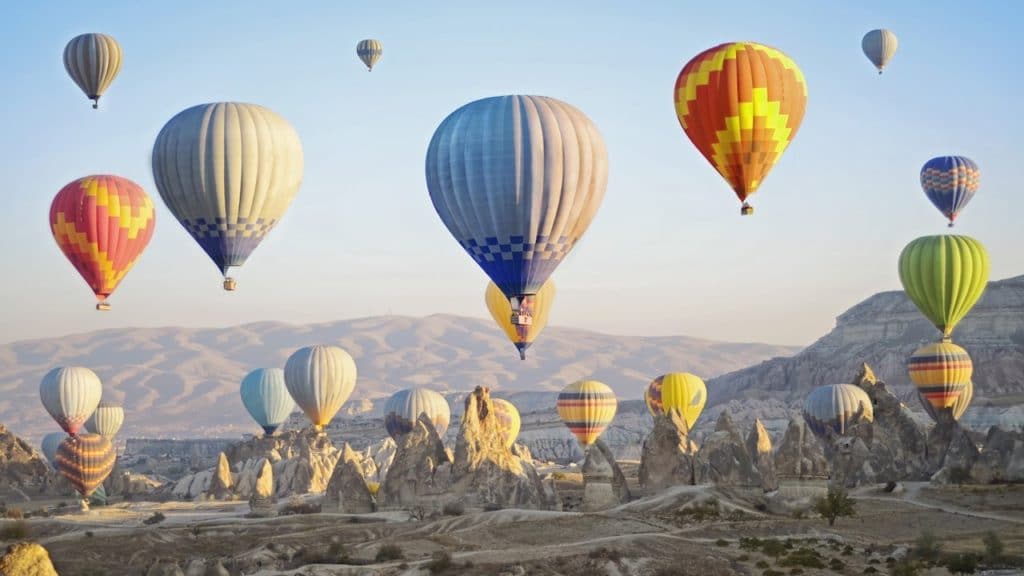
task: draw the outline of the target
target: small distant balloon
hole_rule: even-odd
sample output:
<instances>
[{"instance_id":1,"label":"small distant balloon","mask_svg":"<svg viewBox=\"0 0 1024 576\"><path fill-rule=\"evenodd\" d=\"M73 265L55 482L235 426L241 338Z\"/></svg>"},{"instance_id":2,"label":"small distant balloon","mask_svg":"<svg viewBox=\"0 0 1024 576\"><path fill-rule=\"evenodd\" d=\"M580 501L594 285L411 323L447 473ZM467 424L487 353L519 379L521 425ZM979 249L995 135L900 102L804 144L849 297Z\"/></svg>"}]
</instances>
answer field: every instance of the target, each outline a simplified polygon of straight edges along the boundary
<instances>
[{"instance_id":1,"label":"small distant balloon","mask_svg":"<svg viewBox=\"0 0 1024 576\"><path fill-rule=\"evenodd\" d=\"M494 282L489 282L485 294L485 302L493 319L513 343L519 352L521 361L526 359L526 350L530 347L546 326L555 295L555 287L553 279L548 279L538 292L528 304L532 304L532 312L533 323L526 325L515 325L511 320L513 313L508 297L502 292Z\"/></svg>"},{"instance_id":2,"label":"small distant balloon","mask_svg":"<svg viewBox=\"0 0 1024 576\"><path fill-rule=\"evenodd\" d=\"M361 41L357 44L356 51L358 56L367 67L368 71L372 71L373 67L380 60L383 51L382 44L379 40L371 39L366 39Z\"/></svg>"},{"instance_id":3,"label":"small distant balloon","mask_svg":"<svg viewBox=\"0 0 1024 576\"><path fill-rule=\"evenodd\" d=\"M883 69L893 57L898 47L898 41L896 35L892 32L886 29L876 29L868 32L862 39L862 50L869 60L874 64L878 71L878 74L882 74Z\"/></svg>"},{"instance_id":4,"label":"small distant balloon","mask_svg":"<svg viewBox=\"0 0 1024 576\"><path fill-rule=\"evenodd\" d=\"M111 36L99 33L85 33L77 36L70 40L64 49L63 58L65 69L72 79L93 103L93 109L98 108L98 101L119 73L122 63L122 49L116 40Z\"/></svg>"},{"instance_id":5,"label":"small distant balloon","mask_svg":"<svg viewBox=\"0 0 1024 576\"><path fill-rule=\"evenodd\" d=\"M961 156L942 156L931 159L923 165L920 174L921 187L930 201L948 220L948 226L953 227L955 220L974 196L980 185L980 169L971 159Z\"/></svg>"}]
</instances>

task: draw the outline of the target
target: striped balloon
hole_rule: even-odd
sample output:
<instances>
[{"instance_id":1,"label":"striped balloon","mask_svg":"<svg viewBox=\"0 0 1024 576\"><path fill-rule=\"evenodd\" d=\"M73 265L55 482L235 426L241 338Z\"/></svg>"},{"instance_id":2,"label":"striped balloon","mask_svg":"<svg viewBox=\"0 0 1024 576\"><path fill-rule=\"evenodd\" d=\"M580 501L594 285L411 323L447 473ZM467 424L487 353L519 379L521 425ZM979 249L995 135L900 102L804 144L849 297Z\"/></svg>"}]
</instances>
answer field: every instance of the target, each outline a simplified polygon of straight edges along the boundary
<instances>
[{"instance_id":1,"label":"striped balloon","mask_svg":"<svg viewBox=\"0 0 1024 576\"><path fill-rule=\"evenodd\" d=\"M64 440L58 447L56 458L56 468L73 485L83 498L87 498L107 477L112 472L116 458L116 454L113 444L106 438L97 434L85 434L75 437L70 437Z\"/></svg>"},{"instance_id":2,"label":"striped balloon","mask_svg":"<svg viewBox=\"0 0 1024 576\"><path fill-rule=\"evenodd\" d=\"M876 29L868 32L862 39L862 50L867 57L875 66L880 74L894 55L898 47L898 39L894 33L886 29Z\"/></svg>"},{"instance_id":3,"label":"striped balloon","mask_svg":"<svg viewBox=\"0 0 1024 576\"><path fill-rule=\"evenodd\" d=\"M155 227L155 214L153 202L139 185L125 178L112 175L92 175L75 180L63 187L52 200L49 215L51 232L58 246L93 291L98 301L97 309L104 310L109 308L105 301L128 273L149 243Z\"/></svg>"},{"instance_id":4,"label":"striped balloon","mask_svg":"<svg viewBox=\"0 0 1024 576\"><path fill-rule=\"evenodd\" d=\"M57 367L48 372L41 381L39 390L41 402L46 410L64 431L73 436L77 434L86 421L96 409L102 396L102 384L98 376L90 369L83 367Z\"/></svg>"},{"instance_id":5,"label":"striped balloon","mask_svg":"<svg viewBox=\"0 0 1024 576\"><path fill-rule=\"evenodd\" d=\"M674 100L677 117L685 133L697 149L728 183L742 203L741 214L751 214L753 209L746 200L755 193L795 137L803 119L807 98L807 87L802 73L793 60L779 50L754 42L728 42L703 51L688 62L677 77L674 90Z\"/></svg>"},{"instance_id":6,"label":"striped balloon","mask_svg":"<svg viewBox=\"0 0 1024 576\"><path fill-rule=\"evenodd\" d=\"M519 352L521 360L526 360L526 351L546 326L555 295L555 286L553 280L549 279L541 288L534 298L527 303L532 305L531 311L533 322L528 325L517 325L512 322L513 313L509 300L493 282L489 282L485 294L485 302L494 320L513 343Z\"/></svg>"},{"instance_id":7,"label":"striped balloon","mask_svg":"<svg viewBox=\"0 0 1024 576\"><path fill-rule=\"evenodd\" d=\"M243 404L251 416L263 429L267 436L271 436L289 417L294 410L296 405L287 388L285 382L284 371L279 368L262 368L251 371L243 379L240 386L240 396Z\"/></svg>"},{"instance_id":8,"label":"striped balloon","mask_svg":"<svg viewBox=\"0 0 1024 576\"><path fill-rule=\"evenodd\" d=\"M224 289L235 290L235 281L227 276L229 268L242 266L266 236L283 217L299 189L303 176L304 163L302 146L297 133L285 119L265 107L246 103L220 102L193 106L175 115L163 126L156 139L152 154L153 176L160 195L169 210L225 276Z\"/></svg>"},{"instance_id":9,"label":"striped balloon","mask_svg":"<svg viewBox=\"0 0 1024 576\"><path fill-rule=\"evenodd\" d=\"M864 390L858 386L850 384L833 384L818 387L811 391L805 400L803 408L803 416L809 427L820 436L824 436L827 428L840 435L844 435L850 426L859 422L873 422L873 406L870 398Z\"/></svg>"},{"instance_id":10,"label":"striped balloon","mask_svg":"<svg viewBox=\"0 0 1024 576\"><path fill-rule=\"evenodd\" d=\"M576 245L590 225L604 197L607 181L607 151L596 126L579 110L563 101L541 96L510 95L480 99L460 107L444 119L433 134L426 154L426 181L433 207L452 236L510 301L510 308L517 313L515 324L530 325L529 303L562 261Z\"/></svg>"},{"instance_id":11,"label":"striped balloon","mask_svg":"<svg viewBox=\"0 0 1024 576\"><path fill-rule=\"evenodd\" d=\"M312 423L315 430L321 431L331 420L351 394L356 383L357 371L355 362L345 350L335 346L316 345L299 349L288 358L284 370L285 383L288 391L296 403L305 413Z\"/></svg>"},{"instance_id":12,"label":"striped balloon","mask_svg":"<svg viewBox=\"0 0 1024 576\"><path fill-rule=\"evenodd\" d=\"M898 266L900 279L908 296L925 316L941 331L944 338L949 339L956 326L967 314L981 297L987 285L990 269L989 257L984 245L971 237L955 235L937 235L917 238L908 244L900 254Z\"/></svg>"},{"instance_id":13,"label":"striped balloon","mask_svg":"<svg viewBox=\"0 0 1024 576\"><path fill-rule=\"evenodd\" d=\"M974 389L972 381L968 381L961 390L954 404L950 407L938 409L934 407L924 394L918 391L918 397L925 411L933 420L938 421L940 417L940 412L946 411L951 412L953 419L958 421L968 409L973 398L973 393Z\"/></svg>"},{"instance_id":14,"label":"striped balloon","mask_svg":"<svg viewBox=\"0 0 1024 576\"><path fill-rule=\"evenodd\" d=\"M584 449L593 444L613 420L617 409L617 399L611 388L601 382L593 380L582 380L566 386L559 395L557 401L557 409L560 417Z\"/></svg>"},{"instance_id":15,"label":"striped balloon","mask_svg":"<svg viewBox=\"0 0 1024 576\"><path fill-rule=\"evenodd\" d=\"M113 402L101 401L92 415L86 422L85 426L88 431L95 434L99 434L111 440L113 440L123 423L124 419L124 410L121 404Z\"/></svg>"},{"instance_id":16,"label":"striped balloon","mask_svg":"<svg viewBox=\"0 0 1024 576\"><path fill-rule=\"evenodd\" d=\"M369 39L360 41L357 45L356 50L358 56L368 68L368 71L372 71L373 66L379 61L382 56L382 44L379 40Z\"/></svg>"},{"instance_id":17,"label":"striped balloon","mask_svg":"<svg viewBox=\"0 0 1024 576\"><path fill-rule=\"evenodd\" d=\"M925 163L920 172L921 187L930 201L949 221L948 227L952 227L959 214L974 196L980 184L980 169L971 159L961 156L942 156L931 159Z\"/></svg>"},{"instance_id":18,"label":"striped balloon","mask_svg":"<svg viewBox=\"0 0 1024 576\"><path fill-rule=\"evenodd\" d=\"M66 71L88 98L94 101L93 108L98 108L98 101L119 73L122 63L122 50L117 41L109 35L98 33L86 33L75 37L65 46L63 60Z\"/></svg>"},{"instance_id":19,"label":"striped balloon","mask_svg":"<svg viewBox=\"0 0 1024 576\"><path fill-rule=\"evenodd\" d=\"M521 420L520 415L516 407L510 402L506 400L497 398L492 398L496 418L505 441L505 446L511 448L518 436L521 425Z\"/></svg>"},{"instance_id":20,"label":"striped balloon","mask_svg":"<svg viewBox=\"0 0 1024 576\"><path fill-rule=\"evenodd\" d=\"M52 466L56 467L56 458L57 450L60 445L68 436L65 432L53 432L44 436L41 442L41 449L46 459Z\"/></svg>"},{"instance_id":21,"label":"striped balloon","mask_svg":"<svg viewBox=\"0 0 1024 576\"><path fill-rule=\"evenodd\" d=\"M915 385L919 394L937 410L953 408L964 388L970 384L973 373L973 363L967 351L952 342L943 341L926 345L915 351L909 360L908 369L910 378Z\"/></svg>"},{"instance_id":22,"label":"striped balloon","mask_svg":"<svg viewBox=\"0 0 1024 576\"><path fill-rule=\"evenodd\" d=\"M396 440L412 431L421 414L425 414L429 418L437 432L438 436L443 437L449 426L451 415L449 404L440 393L426 388L417 387L399 391L389 398L384 407L385 428L389 435Z\"/></svg>"},{"instance_id":23,"label":"striped balloon","mask_svg":"<svg viewBox=\"0 0 1024 576\"><path fill-rule=\"evenodd\" d=\"M653 417L664 413L669 409L676 408L686 422L688 429L692 430L706 403L706 385L702 379L690 373L670 373L658 377L650 383L645 393L645 402L650 413Z\"/></svg>"}]
</instances>

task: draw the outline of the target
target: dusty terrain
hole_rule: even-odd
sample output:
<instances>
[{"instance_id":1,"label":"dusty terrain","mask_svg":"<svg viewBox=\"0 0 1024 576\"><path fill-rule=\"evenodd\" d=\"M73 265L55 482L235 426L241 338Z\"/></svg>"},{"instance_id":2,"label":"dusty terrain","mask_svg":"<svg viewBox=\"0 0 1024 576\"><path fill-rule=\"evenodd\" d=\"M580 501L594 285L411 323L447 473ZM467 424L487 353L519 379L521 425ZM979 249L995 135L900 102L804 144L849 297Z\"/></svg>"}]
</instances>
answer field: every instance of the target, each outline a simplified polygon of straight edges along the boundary
<instances>
[{"instance_id":1,"label":"dusty terrain","mask_svg":"<svg viewBox=\"0 0 1024 576\"><path fill-rule=\"evenodd\" d=\"M988 531L999 533L1008 554L1024 555L1024 485L948 487L906 483L891 493L875 488L857 490L857 516L839 519L834 527L812 514L805 518L770 516L758 510L759 495L700 486L680 487L597 514L516 510L470 511L415 520L402 510L356 516L321 513L287 515L271 519L249 519L246 503L121 503L83 513L72 511L26 520L32 539L47 547L61 576L83 576L143 574L157 559L174 560L184 571L190 561L220 559L231 574L290 575L341 574L428 574L435 553L448 552L453 565L446 574L645 575L692 574L762 574L770 567L788 575L787 557L818 557L824 568L802 567L803 574L861 574L872 565L882 574L888 573L886 558L899 558L929 526L947 551L983 552L982 536ZM751 541L740 538L776 538L790 543L778 559L751 548ZM402 559L376 561L378 552L385 543L400 546ZM166 516L162 522L146 526L144 521L158 511ZM575 478L566 475L566 490Z\"/></svg>"}]
</instances>

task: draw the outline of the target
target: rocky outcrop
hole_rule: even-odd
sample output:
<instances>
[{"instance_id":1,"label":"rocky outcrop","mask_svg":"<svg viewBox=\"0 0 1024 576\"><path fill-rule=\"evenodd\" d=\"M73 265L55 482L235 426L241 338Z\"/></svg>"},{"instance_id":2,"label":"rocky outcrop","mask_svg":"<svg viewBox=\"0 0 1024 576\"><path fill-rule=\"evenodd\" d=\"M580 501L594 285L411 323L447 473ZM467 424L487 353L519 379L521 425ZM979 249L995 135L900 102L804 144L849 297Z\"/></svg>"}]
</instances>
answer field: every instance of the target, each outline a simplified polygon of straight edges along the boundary
<instances>
[{"instance_id":1,"label":"rocky outcrop","mask_svg":"<svg viewBox=\"0 0 1024 576\"><path fill-rule=\"evenodd\" d=\"M39 494L47 485L47 477L50 469L42 455L34 449L26 442L8 430L0 423L0 492L5 492L12 489L23 491L29 494Z\"/></svg>"},{"instance_id":2,"label":"rocky outcrop","mask_svg":"<svg viewBox=\"0 0 1024 576\"><path fill-rule=\"evenodd\" d=\"M402 436L399 441L397 450L380 490L383 505L394 508L420 504L422 500L432 495L439 495L444 492L445 482L438 482L435 478L438 468L450 462L447 452L430 419L421 414L412 431Z\"/></svg>"},{"instance_id":3,"label":"rocky outcrop","mask_svg":"<svg viewBox=\"0 0 1024 576\"><path fill-rule=\"evenodd\" d=\"M746 447L755 467L760 474L762 486L765 492L775 491L778 485L775 473L772 446L771 440L761 421L757 418L746 440Z\"/></svg>"},{"instance_id":4,"label":"rocky outcrop","mask_svg":"<svg viewBox=\"0 0 1024 576\"><path fill-rule=\"evenodd\" d=\"M529 462L533 462L533 457L529 447L524 444L518 443L514 443L511 448L511 453L515 456L521 459Z\"/></svg>"},{"instance_id":5,"label":"rocky outcrop","mask_svg":"<svg viewBox=\"0 0 1024 576\"><path fill-rule=\"evenodd\" d=\"M260 459L262 463L256 476L249 497L250 515L254 517L272 517L277 515L276 504L276 500L274 490L273 469L270 463L267 459Z\"/></svg>"},{"instance_id":6,"label":"rocky outcrop","mask_svg":"<svg viewBox=\"0 0 1024 576\"><path fill-rule=\"evenodd\" d=\"M984 443L984 449L972 467L972 477L977 483L1024 482L1024 430L1008 431L998 427L991 427Z\"/></svg>"},{"instance_id":7,"label":"rocky outcrop","mask_svg":"<svg viewBox=\"0 0 1024 576\"><path fill-rule=\"evenodd\" d=\"M185 576L183 571L176 561L163 559L156 559L145 572L145 576Z\"/></svg>"},{"instance_id":8,"label":"rocky outcrop","mask_svg":"<svg viewBox=\"0 0 1024 576\"><path fill-rule=\"evenodd\" d=\"M47 550L37 543L21 542L8 547L5 554L0 559L0 575L8 576L58 576Z\"/></svg>"},{"instance_id":9,"label":"rocky outcrop","mask_svg":"<svg viewBox=\"0 0 1024 576\"><path fill-rule=\"evenodd\" d=\"M980 452L968 434L948 412L938 413L939 419L928 435L928 462L932 469L938 469L931 476L931 481L939 483L960 483L971 480L971 473L980 456Z\"/></svg>"},{"instance_id":10,"label":"rocky outcrop","mask_svg":"<svg viewBox=\"0 0 1024 576\"><path fill-rule=\"evenodd\" d=\"M697 484L713 484L727 486L752 487L761 487L762 479L746 447L746 443L733 424L727 412L722 411L716 424L715 432L708 437L697 453L695 473Z\"/></svg>"},{"instance_id":11,"label":"rocky outcrop","mask_svg":"<svg viewBox=\"0 0 1024 576\"><path fill-rule=\"evenodd\" d=\"M779 479L793 479L804 480L829 478L829 466L821 443L807 425L802 416L797 415L791 419L781 442L774 455L774 466L776 474Z\"/></svg>"},{"instance_id":12,"label":"rocky outcrop","mask_svg":"<svg viewBox=\"0 0 1024 576\"><path fill-rule=\"evenodd\" d=\"M214 474L214 470L205 470L183 477L175 483L171 492L176 499L183 500L194 500L198 498L209 489Z\"/></svg>"},{"instance_id":13,"label":"rocky outcrop","mask_svg":"<svg viewBox=\"0 0 1024 576\"><path fill-rule=\"evenodd\" d=\"M650 494L675 485L695 485L695 456L698 450L697 445L689 439L686 421L675 407L666 414L660 414L654 417L654 428L644 441L641 453L641 460L638 473L640 485Z\"/></svg>"},{"instance_id":14,"label":"rocky outcrop","mask_svg":"<svg viewBox=\"0 0 1024 576\"><path fill-rule=\"evenodd\" d=\"M450 479L452 492L471 506L492 506L543 509L550 509L554 503L547 500L545 491L539 476L532 464L514 456L505 444L489 393L488 388L478 386L466 398L461 425L457 439Z\"/></svg>"},{"instance_id":15,"label":"rocky outcrop","mask_svg":"<svg viewBox=\"0 0 1024 576\"><path fill-rule=\"evenodd\" d=\"M375 511L375 500L368 487L360 456L356 453L346 444L343 449L342 456L335 468L328 485L323 503L323 510L354 514L369 513Z\"/></svg>"},{"instance_id":16,"label":"rocky outcrop","mask_svg":"<svg viewBox=\"0 0 1024 576\"><path fill-rule=\"evenodd\" d=\"M230 500L234 495L233 489L235 482L226 455L222 452L219 457L218 463L208 489L205 493L208 499L217 500Z\"/></svg>"},{"instance_id":17,"label":"rocky outcrop","mask_svg":"<svg viewBox=\"0 0 1024 576\"><path fill-rule=\"evenodd\" d=\"M886 383L876 378L868 363L864 363L852 383L864 389L873 402L873 423L856 426L854 433L862 439L869 449L866 467L862 465L856 483L877 483L910 480L922 480L926 477L928 467L925 457L927 452L925 434L909 410L889 389Z\"/></svg>"},{"instance_id":18,"label":"rocky outcrop","mask_svg":"<svg viewBox=\"0 0 1024 576\"><path fill-rule=\"evenodd\" d=\"M610 449L599 439L587 451L585 461L581 469L584 482L583 511L590 512L607 509L630 501L630 494L625 477L615 460Z\"/></svg>"}]
</instances>

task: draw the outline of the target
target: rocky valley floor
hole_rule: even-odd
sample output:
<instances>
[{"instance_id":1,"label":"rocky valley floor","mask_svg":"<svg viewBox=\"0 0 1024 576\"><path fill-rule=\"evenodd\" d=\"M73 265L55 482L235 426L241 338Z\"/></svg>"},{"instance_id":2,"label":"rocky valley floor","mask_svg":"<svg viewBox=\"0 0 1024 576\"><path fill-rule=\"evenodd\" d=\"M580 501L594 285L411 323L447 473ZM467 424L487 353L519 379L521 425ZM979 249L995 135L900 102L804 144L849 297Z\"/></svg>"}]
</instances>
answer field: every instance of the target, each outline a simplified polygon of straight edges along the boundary
<instances>
[{"instance_id":1,"label":"rocky valley floor","mask_svg":"<svg viewBox=\"0 0 1024 576\"><path fill-rule=\"evenodd\" d=\"M519 510L426 512L423 519L411 518L409 511L400 510L361 515L298 513L267 519L247 519L248 507L244 502L170 503L127 503L24 520L25 536L47 548L59 576L212 574L279 575L415 575L419 574L516 575L624 575L839 574L890 573L891 564L912 549L924 530L933 530L944 552L984 552L983 536L991 530L1000 536L1008 556L1024 555L1024 485L954 487L908 482L890 493L874 487L855 490L857 516L839 519L833 527L819 517L800 518L770 515L757 510L755 494L703 486L682 486L596 514ZM1020 574L1021 567L987 574ZM3 535L8 536L13 521L6 520ZM782 546L763 545L766 539L776 539ZM933 568L931 574L947 574L946 568ZM147 525L158 512L164 519Z\"/></svg>"}]
</instances>

